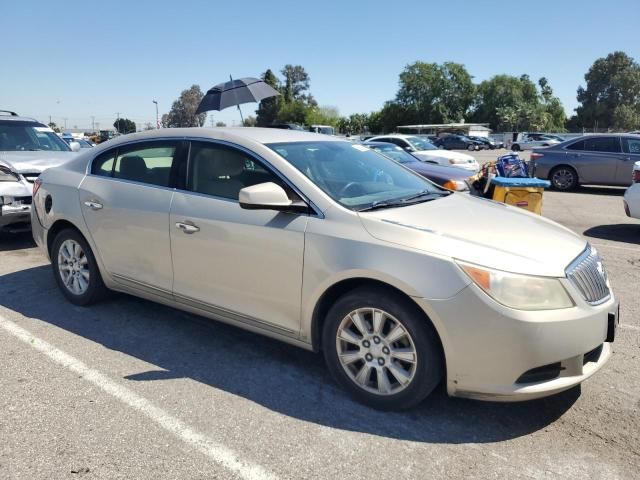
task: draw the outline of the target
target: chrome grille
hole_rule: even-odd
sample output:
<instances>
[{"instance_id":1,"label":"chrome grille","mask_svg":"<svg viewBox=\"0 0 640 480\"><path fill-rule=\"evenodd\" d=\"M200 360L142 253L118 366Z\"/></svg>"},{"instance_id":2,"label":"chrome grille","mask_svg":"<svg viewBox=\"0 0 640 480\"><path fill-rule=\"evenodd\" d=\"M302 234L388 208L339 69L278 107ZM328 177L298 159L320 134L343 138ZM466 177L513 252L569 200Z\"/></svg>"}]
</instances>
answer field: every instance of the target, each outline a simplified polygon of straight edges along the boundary
<instances>
[{"instance_id":1,"label":"chrome grille","mask_svg":"<svg viewBox=\"0 0 640 480\"><path fill-rule=\"evenodd\" d=\"M570 264L566 271L567 277L589 304L595 305L605 302L610 296L610 291L607 282L607 276L601 258L595 249L590 246L575 260Z\"/></svg>"}]
</instances>

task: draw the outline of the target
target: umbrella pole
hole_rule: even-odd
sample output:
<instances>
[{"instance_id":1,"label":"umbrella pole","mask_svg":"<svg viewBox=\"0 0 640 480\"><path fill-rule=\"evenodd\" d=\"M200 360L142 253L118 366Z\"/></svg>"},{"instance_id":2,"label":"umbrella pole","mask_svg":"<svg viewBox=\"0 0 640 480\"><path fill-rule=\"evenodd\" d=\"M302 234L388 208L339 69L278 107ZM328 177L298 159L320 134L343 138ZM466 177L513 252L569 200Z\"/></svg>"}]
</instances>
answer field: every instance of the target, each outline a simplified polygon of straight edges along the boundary
<instances>
[{"instance_id":1,"label":"umbrella pole","mask_svg":"<svg viewBox=\"0 0 640 480\"><path fill-rule=\"evenodd\" d=\"M241 119L241 126L244 126L244 121L243 116L240 105L237 105L237 107L239 111Z\"/></svg>"}]
</instances>

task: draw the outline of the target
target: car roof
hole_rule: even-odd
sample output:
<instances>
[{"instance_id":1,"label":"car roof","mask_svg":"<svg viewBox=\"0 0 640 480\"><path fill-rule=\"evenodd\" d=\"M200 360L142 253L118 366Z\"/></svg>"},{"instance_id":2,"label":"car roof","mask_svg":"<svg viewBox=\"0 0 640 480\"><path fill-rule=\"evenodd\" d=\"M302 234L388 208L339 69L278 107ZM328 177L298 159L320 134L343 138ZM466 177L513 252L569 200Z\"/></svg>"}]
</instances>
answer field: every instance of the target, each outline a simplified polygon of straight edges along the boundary
<instances>
[{"instance_id":1,"label":"car roof","mask_svg":"<svg viewBox=\"0 0 640 480\"><path fill-rule=\"evenodd\" d=\"M402 138L415 137L416 135L405 134L401 134L397 133L399 134L391 134L377 135L371 138Z\"/></svg>"},{"instance_id":2,"label":"car roof","mask_svg":"<svg viewBox=\"0 0 640 480\"><path fill-rule=\"evenodd\" d=\"M35 119L27 117L16 116L12 115L0 115L0 121L20 122L37 123L43 125L41 126L45 126L46 125L42 124Z\"/></svg>"},{"instance_id":3,"label":"car roof","mask_svg":"<svg viewBox=\"0 0 640 480\"><path fill-rule=\"evenodd\" d=\"M285 129L254 127L192 127L190 128L167 128L144 131L120 136L103 143L113 146L133 141L148 140L171 137L180 138L186 137L219 140L224 140L232 142L241 140L254 142L262 144L296 142L341 141L335 137L310 132Z\"/></svg>"}]
</instances>

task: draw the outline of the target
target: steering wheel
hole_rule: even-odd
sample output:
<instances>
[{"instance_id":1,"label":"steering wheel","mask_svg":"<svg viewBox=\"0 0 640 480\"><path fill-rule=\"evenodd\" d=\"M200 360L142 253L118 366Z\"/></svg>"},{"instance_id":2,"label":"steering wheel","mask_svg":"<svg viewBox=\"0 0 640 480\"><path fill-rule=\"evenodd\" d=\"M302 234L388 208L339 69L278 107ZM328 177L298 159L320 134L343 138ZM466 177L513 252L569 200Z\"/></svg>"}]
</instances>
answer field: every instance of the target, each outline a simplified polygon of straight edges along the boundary
<instances>
[{"instance_id":1,"label":"steering wheel","mask_svg":"<svg viewBox=\"0 0 640 480\"><path fill-rule=\"evenodd\" d=\"M348 183L342 188L338 194L339 199L340 198L344 198L349 191L353 189L357 191L355 192L350 192L353 194L350 196L354 196L360 193L360 194L364 193L363 188L360 184L359 182L353 182L353 181Z\"/></svg>"}]
</instances>

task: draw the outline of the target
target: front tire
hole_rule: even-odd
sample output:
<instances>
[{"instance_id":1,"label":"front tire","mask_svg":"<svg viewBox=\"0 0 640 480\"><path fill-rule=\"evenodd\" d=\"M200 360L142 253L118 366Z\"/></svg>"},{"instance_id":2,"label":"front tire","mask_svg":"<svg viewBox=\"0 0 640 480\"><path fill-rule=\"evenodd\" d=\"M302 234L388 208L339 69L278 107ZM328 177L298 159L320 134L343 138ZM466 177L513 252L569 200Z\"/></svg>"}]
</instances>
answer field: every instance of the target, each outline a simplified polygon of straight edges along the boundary
<instances>
[{"instance_id":1,"label":"front tire","mask_svg":"<svg viewBox=\"0 0 640 480\"><path fill-rule=\"evenodd\" d=\"M82 235L74 229L66 229L59 232L54 239L51 251L51 257L54 276L59 287L66 298L73 304L82 306L91 304L103 297L107 290L102 280L96 260L90 247Z\"/></svg>"},{"instance_id":2,"label":"front tire","mask_svg":"<svg viewBox=\"0 0 640 480\"><path fill-rule=\"evenodd\" d=\"M406 299L394 292L378 288L360 288L346 294L337 301L327 314L323 331L323 346L325 359L329 369L336 381L360 402L381 410L400 410L415 406L431 393L442 378L444 369L440 344L433 327L420 311Z\"/></svg>"}]
</instances>

